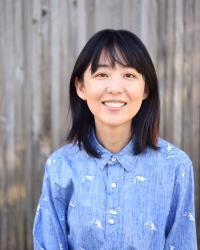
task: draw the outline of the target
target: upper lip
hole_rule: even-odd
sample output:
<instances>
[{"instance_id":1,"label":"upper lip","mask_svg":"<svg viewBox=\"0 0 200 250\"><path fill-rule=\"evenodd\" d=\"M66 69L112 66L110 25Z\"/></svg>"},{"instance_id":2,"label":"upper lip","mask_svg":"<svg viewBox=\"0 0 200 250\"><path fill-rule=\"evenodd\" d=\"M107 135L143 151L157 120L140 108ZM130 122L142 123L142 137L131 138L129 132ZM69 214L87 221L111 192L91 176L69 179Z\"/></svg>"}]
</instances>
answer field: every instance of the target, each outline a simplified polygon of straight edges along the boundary
<instances>
[{"instance_id":1,"label":"upper lip","mask_svg":"<svg viewBox=\"0 0 200 250\"><path fill-rule=\"evenodd\" d=\"M103 103L108 102L114 102L123 103L127 103L125 101L119 100L104 100Z\"/></svg>"}]
</instances>

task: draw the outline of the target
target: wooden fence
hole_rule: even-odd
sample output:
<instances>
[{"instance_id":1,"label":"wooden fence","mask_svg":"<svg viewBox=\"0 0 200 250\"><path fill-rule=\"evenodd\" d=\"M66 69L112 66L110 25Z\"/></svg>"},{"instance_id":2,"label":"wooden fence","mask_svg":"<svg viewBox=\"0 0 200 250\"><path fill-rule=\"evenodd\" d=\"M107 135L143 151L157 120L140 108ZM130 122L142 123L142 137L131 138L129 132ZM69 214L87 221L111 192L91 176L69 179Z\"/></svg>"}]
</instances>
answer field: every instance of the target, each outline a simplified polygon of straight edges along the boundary
<instances>
[{"instance_id":1,"label":"wooden fence","mask_svg":"<svg viewBox=\"0 0 200 250\"><path fill-rule=\"evenodd\" d=\"M198 237L200 241L200 195L199 191L200 171L200 15L200 0L73 0L0 0L0 250L32 250L32 226L35 210L41 189L44 162L52 150L63 145L69 121L67 116L68 102L68 81L75 59L86 41L95 32L104 28L123 28L133 31L143 40L151 54L159 76L161 103L161 136L171 141L186 151L193 160L196 186L196 219L198 230Z\"/></svg>"}]
</instances>

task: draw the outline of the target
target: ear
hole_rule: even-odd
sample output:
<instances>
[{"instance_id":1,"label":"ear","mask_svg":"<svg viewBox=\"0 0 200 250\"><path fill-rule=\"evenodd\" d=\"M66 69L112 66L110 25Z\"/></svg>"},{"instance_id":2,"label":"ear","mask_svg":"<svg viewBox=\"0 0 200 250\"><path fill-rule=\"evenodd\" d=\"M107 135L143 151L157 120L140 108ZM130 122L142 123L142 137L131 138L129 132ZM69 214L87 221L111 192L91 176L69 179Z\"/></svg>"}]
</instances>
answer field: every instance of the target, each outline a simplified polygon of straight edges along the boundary
<instances>
[{"instance_id":1,"label":"ear","mask_svg":"<svg viewBox=\"0 0 200 250\"><path fill-rule=\"evenodd\" d=\"M145 87L143 96L143 100L147 99L148 95L149 95L149 91L147 85L145 83Z\"/></svg>"},{"instance_id":2,"label":"ear","mask_svg":"<svg viewBox=\"0 0 200 250\"><path fill-rule=\"evenodd\" d=\"M81 81L76 78L75 83L76 90L77 94L82 100L86 100L85 88L84 85L83 81Z\"/></svg>"}]
</instances>

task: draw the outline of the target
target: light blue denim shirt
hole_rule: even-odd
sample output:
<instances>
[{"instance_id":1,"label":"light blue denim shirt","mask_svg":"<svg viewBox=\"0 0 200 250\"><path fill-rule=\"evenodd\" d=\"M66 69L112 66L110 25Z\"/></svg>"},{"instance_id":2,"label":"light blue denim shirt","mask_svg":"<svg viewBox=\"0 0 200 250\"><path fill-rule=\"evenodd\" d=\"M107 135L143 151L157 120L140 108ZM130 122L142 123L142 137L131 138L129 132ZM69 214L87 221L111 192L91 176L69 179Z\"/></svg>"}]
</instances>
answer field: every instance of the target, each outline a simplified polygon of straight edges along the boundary
<instances>
[{"instance_id":1,"label":"light blue denim shirt","mask_svg":"<svg viewBox=\"0 0 200 250\"><path fill-rule=\"evenodd\" d=\"M68 144L55 151L48 159L46 163L42 192L37 209L34 223L33 236L35 250L43 249L48 250L159 250L196 250L196 234L194 208L194 188L192 163L185 153L163 139L159 139L160 150L156 151L149 148L144 153L134 156L132 152L133 140L120 152L115 154L108 151L99 144L93 132L93 145L102 153L100 159L89 156L84 149L80 150L77 145Z\"/></svg>"}]
</instances>

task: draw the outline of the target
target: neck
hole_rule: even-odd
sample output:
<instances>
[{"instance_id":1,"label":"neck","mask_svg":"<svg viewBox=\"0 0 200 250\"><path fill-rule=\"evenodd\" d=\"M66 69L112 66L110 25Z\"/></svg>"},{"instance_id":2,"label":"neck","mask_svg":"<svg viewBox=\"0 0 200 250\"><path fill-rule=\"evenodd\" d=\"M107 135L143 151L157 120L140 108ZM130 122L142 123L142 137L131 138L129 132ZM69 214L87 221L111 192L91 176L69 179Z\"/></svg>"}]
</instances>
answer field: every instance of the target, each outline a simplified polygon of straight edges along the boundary
<instances>
[{"instance_id":1,"label":"neck","mask_svg":"<svg viewBox=\"0 0 200 250\"><path fill-rule=\"evenodd\" d=\"M127 129L128 128L115 128L111 127L105 128L98 128L96 125L96 135L98 140L102 146L111 152L114 153L120 152L128 143L131 137L131 128Z\"/></svg>"}]
</instances>

